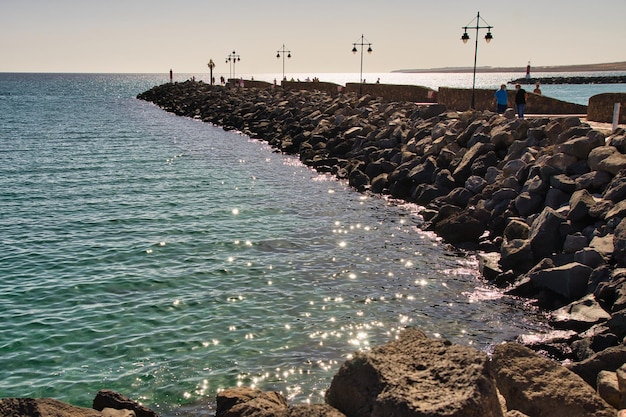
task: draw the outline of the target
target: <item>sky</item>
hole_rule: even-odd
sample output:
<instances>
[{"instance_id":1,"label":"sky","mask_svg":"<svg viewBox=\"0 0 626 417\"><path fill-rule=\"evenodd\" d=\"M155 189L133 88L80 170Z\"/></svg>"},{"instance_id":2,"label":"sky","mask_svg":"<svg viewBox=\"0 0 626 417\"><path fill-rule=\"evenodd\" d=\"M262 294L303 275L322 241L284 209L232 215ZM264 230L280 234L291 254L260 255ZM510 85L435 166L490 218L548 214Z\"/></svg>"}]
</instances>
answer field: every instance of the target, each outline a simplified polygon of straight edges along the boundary
<instances>
[{"instance_id":1,"label":"sky","mask_svg":"<svg viewBox=\"0 0 626 417\"><path fill-rule=\"evenodd\" d=\"M360 47L356 56L351 52L354 43L360 43L362 34L373 50L363 58L363 73L382 73L401 69L455 67L472 67L474 59L475 30L469 30L470 42L464 44L460 41L464 26L476 26L477 12L481 17L480 26L492 26L493 41L488 44L483 40L487 29L479 29L478 66L524 68L529 61L534 66L602 63L626 61L626 23L626 0L567 1L561 0L490 1L414 0L359 1L351 0L177 0L0 0L0 72L159 73L173 71L180 73L207 73L209 58L215 62L214 75L231 73L226 59L234 50L240 59L235 68L237 74L281 73L283 61L275 55L284 46L293 56L285 61L286 73L342 73L360 71Z\"/></svg>"}]
</instances>

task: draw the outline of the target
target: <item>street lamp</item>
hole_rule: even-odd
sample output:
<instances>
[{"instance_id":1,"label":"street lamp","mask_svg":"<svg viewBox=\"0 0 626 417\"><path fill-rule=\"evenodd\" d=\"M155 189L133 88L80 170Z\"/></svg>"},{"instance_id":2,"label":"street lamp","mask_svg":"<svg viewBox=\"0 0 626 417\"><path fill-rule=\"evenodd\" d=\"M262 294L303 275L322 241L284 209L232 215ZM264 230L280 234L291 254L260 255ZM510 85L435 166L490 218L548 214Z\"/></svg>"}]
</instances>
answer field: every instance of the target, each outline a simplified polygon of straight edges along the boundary
<instances>
[{"instance_id":1,"label":"street lamp","mask_svg":"<svg viewBox=\"0 0 626 417\"><path fill-rule=\"evenodd\" d=\"M230 74L230 77L234 79L235 77L235 65L237 61L240 61L240 57L233 49L233 52L227 56L226 61L226 63L232 63L232 70Z\"/></svg>"},{"instance_id":2,"label":"street lamp","mask_svg":"<svg viewBox=\"0 0 626 417\"><path fill-rule=\"evenodd\" d=\"M494 27L489 25L485 20L480 17L479 11L476 18L470 21L468 25L463 27L464 32L461 38L463 43L467 43L470 38L467 32L468 29L476 29L475 52L474 56L473 77L472 95L471 108L473 109L475 106L475 94L476 72L477 60L478 38L478 33L479 29L487 29L487 33L484 38L488 44L493 38L490 30ZM476 26L469 26L472 22L476 22ZM487 26L480 26L480 20Z\"/></svg>"},{"instance_id":3,"label":"street lamp","mask_svg":"<svg viewBox=\"0 0 626 417\"><path fill-rule=\"evenodd\" d=\"M363 74L363 49L366 44L368 47L367 51L370 55L372 52L371 43L364 38L364 35L362 35L359 43L358 41L354 43L353 44L353 48L352 50L353 54L357 54L357 46L361 46L361 54L360 77L360 85L359 94L362 94Z\"/></svg>"},{"instance_id":4,"label":"street lamp","mask_svg":"<svg viewBox=\"0 0 626 417\"><path fill-rule=\"evenodd\" d=\"M283 63L283 78L281 79L285 80L285 53L287 53L287 58L291 58L291 51L287 50L285 50L285 46L283 43L282 49L277 51L277 55L275 56L279 59L281 57L281 53L280 55L281 51L283 55L282 56L283 60L282 65Z\"/></svg>"},{"instance_id":5,"label":"street lamp","mask_svg":"<svg viewBox=\"0 0 626 417\"><path fill-rule=\"evenodd\" d=\"M211 58L207 64L210 70L210 85L212 85L214 84L213 73L213 69L215 68L215 64L213 60Z\"/></svg>"}]
</instances>

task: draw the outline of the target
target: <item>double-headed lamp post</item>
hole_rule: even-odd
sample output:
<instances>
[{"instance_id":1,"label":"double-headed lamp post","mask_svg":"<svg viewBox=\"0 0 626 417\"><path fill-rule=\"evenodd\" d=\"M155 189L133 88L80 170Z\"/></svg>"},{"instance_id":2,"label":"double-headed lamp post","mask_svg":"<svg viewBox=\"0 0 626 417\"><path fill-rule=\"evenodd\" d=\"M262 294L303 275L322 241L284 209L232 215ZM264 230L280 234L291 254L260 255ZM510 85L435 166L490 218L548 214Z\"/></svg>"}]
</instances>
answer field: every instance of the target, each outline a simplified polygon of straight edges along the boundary
<instances>
[{"instance_id":1,"label":"double-headed lamp post","mask_svg":"<svg viewBox=\"0 0 626 417\"><path fill-rule=\"evenodd\" d=\"M213 69L215 68L215 64L213 60L211 58L207 64L210 70L210 85L212 85L214 84L213 73Z\"/></svg>"},{"instance_id":2,"label":"double-headed lamp post","mask_svg":"<svg viewBox=\"0 0 626 417\"><path fill-rule=\"evenodd\" d=\"M282 64L282 72L283 76L282 80L285 80L285 55L287 58L291 58L291 51L285 49L285 45L283 43L282 49L277 51L276 59L277 58L281 58L281 51L282 53L282 59L283 57Z\"/></svg>"},{"instance_id":3,"label":"double-headed lamp post","mask_svg":"<svg viewBox=\"0 0 626 417\"><path fill-rule=\"evenodd\" d=\"M360 73L360 85L359 94L362 94L363 74L363 56L364 46L367 45L368 47L367 51L370 55L372 52L371 43L364 38L364 35L362 35L360 41L353 43L353 48L352 50L353 54L356 54L358 50L357 51L357 46L361 46Z\"/></svg>"},{"instance_id":4,"label":"double-headed lamp post","mask_svg":"<svg viewBox=\"0 0 626 417\"><path fill-rule=\"evenodd\" d=\"M230 76L230 77L234 79L235 77L235 66L236 62L240 61L240 57L233 49L233 52L227 56L226 61L228 63L232 63L232 72Z\"/></svg>"},{"instance_id":5,"label":"double-headed lamp post","mask_svg":"<svg viewBox=\"0 0 626 417\"><path fill-rule=\"evenodd\" d=\"M478 33L479 29L487 29L487 33L484 38L488 44L493 38L490 30L494 27L489 25L485 20L480 17L480 13L478 11L476 19L473 19L467 26L463 26L464 32L461 38L463 43L467 43L470 38L467 32L468 29L476 29L475 49L473 71L473 80L472 93L471 108L474 109L475 105L475 94L476 72L477 60L478 38ZM481 19L486 26L481 26L480 23ZM472 22L476 22L475 26L469 26Z\"/></svg>"}]
</instances>

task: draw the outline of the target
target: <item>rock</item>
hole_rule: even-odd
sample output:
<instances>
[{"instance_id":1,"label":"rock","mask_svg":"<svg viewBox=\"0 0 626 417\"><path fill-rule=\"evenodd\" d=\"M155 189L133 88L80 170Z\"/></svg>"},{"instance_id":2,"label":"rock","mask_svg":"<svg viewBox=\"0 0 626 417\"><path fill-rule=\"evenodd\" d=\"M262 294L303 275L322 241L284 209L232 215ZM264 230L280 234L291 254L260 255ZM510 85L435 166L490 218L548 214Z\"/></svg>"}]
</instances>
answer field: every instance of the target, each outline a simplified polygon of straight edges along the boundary
<instances>
[{"instance_id":1,"label":"rock","mask_svg":"<svg viewBox=\"0 0 626 417\"><path fill-rule=\"evenodd\" d=\"M564 329L572 329L580 332L588 329L595 324L609 320L612 316L603 309L595 299L592 293L553 312L550 322L554 327Z\"/></svg>"},{"instance_id":2,"label":"rock","mask_svg":"<svg viewBox=\"0 0 626 417\"><path fill-rule=\"evenodd\" d=\"M500 264L503 270L507 270L512 269L512 270L526 272L534 265L534 258L529 239L512 239L504 242L501 247L501 255Z\"/></svg>"},{"instance_id":3,"label":"rock","mask_svg":"<svg viewBox=\"0 0 626 417\"><path fill-rule=\"evenodd\" d=\"M137 417L158 417L157 413L129 398L117 392L109 390L100 390L94 398L92 408L96 410L102 410L105 408L109 408L121 410L132 410Z\"/></svg>"},{"instance_id":4,"label":"rock","mask_svg":"<svg viewBox=\"0 0 626 417\"><path fill-rule=\"evenodd\" d=\"M504 396L508 409L518 410L530 416L553 417L614 417L616 411L603 401L589 385L579 377L557 363L540 356L531 350L516 343L507 343L495 346L493 360L496 371L496 379L499 392Z\"/></svg>"},{"instance_id":5,"label":"rock","mask_svg":"<svg viewBox=\"0 0 626 417\"><path fill-rule=\"evenodd\" d=\"M344 414L329 405L325 404L315 404L311 405L298 405L289 407L286 417L346 417Z\"/></svg>"},{"instance_id":6,"label":"rock","mask_svg":"<svg viewBox=\"0 0 626 417\"><path fill-rule=\"evenodd\" d=\"M619 408L626 409L626 363L616 370L616 377L618 381L618 388L620 392L621 399L621 403Z\"/></svg>"},{"instance_id":7,"label":"rock","mask_svg":"<svg viewBox=\"0 0 626 417\"><path fill-rule=\"evenodd\" d=\"M564 174L561 174L550 177L550 185L554 188L558 189L567 193L573 193L576 189L576 184L575 180Z\"/></svg>"},{"instance_id":8,"label":"rock","mask_svg":"<svg viewBox=\"0 0 626 417\"><path fill-rule=\"evenodd\" d=\"M623 345L610 347L594 355L590 358L583 361L567 364L566 367L581 377L581 378L595 389L596 387L597 377L600 371L605 370L615 372L624 364L626 356L626 346Z\"/></svg>"},{"instance_id":9,"label":"rock","mask_svg":"<svg viewBox=\"0 0 626 417\"><path fill-rule=\"evenodd\" d=\"M615 147L609 146L604 146L593 149L589 154L588 161L589 166L592 170L609 172L614 175L618 174L620 170L626 168L626 156L620 153Z\"/></svg>"},{"instance_id":10,"label":"rock","mask_svg":"<svg viewBox=\"0 0 626 417\"><path fill-rule=\"evenodd\" d=\"M595 236L591 241L588 248L595 250L599 253L605 258L613 257L614 249L614 239L615 239L613 234L608 234L604 236Z\"/></svg>"},{"instance_id":11,"label":"rock","mask_svg":"<svg viewBox=\"0 0 626 417\"><path fill-rule=\"evenodd\" d=\"M464 183L471 174L471 167L475 160L482 155L494 150L495 146L490 143L478 143L471 147L463 157L460 163L457 167L452 174L455 179L458 183Z\"/></svg>"},{"instance_id":12,"label":"rock","mask_svg":"<svg viewBox=\"0 0 626 417\"><path fill-rule=\"evenodd\" d=\"M619 265L626 266L626 219L623 219L618 225L614 233L614 242L613 240L614 251L613 253L615 260Z\"/></svg>"},{"instance_id":13,"label":"rock","mask_svg":"<svg viewBox=\"0 0 626 417\"><path fill-rule=\"evenodd\" d=\"M470 210L463 210L438 222L434 225L434 229L437 234L443 238L446 242L455 244L465 242L476 242L483 234L486 226L484 222L476 217Z\"/></svg>"},{"instance_id":14,"label":"rock","mask_svg":"<svg viewBox=\"0 0 626 417\"><path fill-rule=\"evenodd\" d=\"M0 398L0 416L3 417L103 417L103 414L99 411L91 409L73 406L57 400L49 398L34 399L32 398Z\"/></svg>"},{"instance_id":15,"label":"rock","mask_svg":"<svg viewBox=\"0 0 626 417\"><path fill-rule=\"evenodd\" d=\"M588 191L583 189L584 190L579 190L573 193L570 199L570 210L567 216L567 219L573 222L584 220L589 214L590 209L594 206L595 202L594 198Z\"/></svg>"},{"instance_id":16,"label":"rock","mask_svg":"<svg viewBox=\"0 0 626 417\"><path fill-rule=\"evenodd\" d=\"M597 378L597 392L600 397L614 408L619 409L621 404L621 395L619 389L617 376L615 372L605 371L600 371Z\"/></svg>"},{"instance_id":17,"label":"rock","mask_svg":"<svg viewBox=\"0 0 626 417\"><path fill-rule=\"evenodd\" d=\"M561 250L562 245L562 241L560 233L560 228L561 224L566 218L553 209L546 207L541 213L531 226L529 238L535 259L539 260L549 256L553 253Z\"/></svg>"},{"instance_id":18,"label":"rock","mask_svg":"<svg viewBox=\"0 0 626 417\"><path fill-rule=\"evenodd\" d=\"M604 137L600 135L595 134L586 136L570 139L556 147L556 152L562 152L569 155L572 155L579 159L587 159L589 154L593 149L604 145Z\"/></svg>"},{"instance_id":19,"label":"rock","mask_svg":"<svg viewBox=\"0 0 626 417\"><path fill-rule=\"evenodd\" d=\"M217 398L216 417L287 417L288 404L283 395L277 392L263 392L259 390L246 387L240 387L225 390L218 393Z\"/></svg>"},{"instance_id":20,"label":"rock","mask_svg":"<svg viewBox=\"0 0 626 417\"><path fill-rule=\"evenodd\" d=\"M503 237L508 240L519 239L527 239L529 234L530 228L524 220L520 218L510 218L504 230Z\"/></svg>"},{"instance_id":21,"label":"rock","mask_svg":"<svg viewBox=\"0 0 626 417\"><path fill-rule=\"evenodd\" d=\"M606 188L603 195L603 199L609 200L613 202L618 202L626 199L626 171L620 171L610 182Z\"/></svg>"},{"instance_id":22,"label":"rock","mask_svg":"<svg viewBox=\"0 0 626 417\"><path fill-rule=\"evenodd\" d=\"M602 264L606 262L606 259L596 250L587 247L580 250L575 253L574 261L579 263L590 267L595 269Z\"/></svg>"},{"instance_id":23,"label":"rock","mask_svg":"<svg viewBox=\"0 0 626 417\"><path fill-rule=\"evenodd\" d=\"M576 233L574 234L568 234L565 239L563 247L563 253L575 253L581 251L587 247L588 241L586 237L580 233Z\"/></svg>"},{"instance_id":24,"label":"rock","mask_svg":"<svg viewBox=\"0 0 626 417\"><path fill-rule=\"evenodd\" d=\"M429 416L464 417L483 417L502 416L490 362L485 354L472 348L453 344L444 340L430 339L421 331L414 329L407 329L400 334L399 339L375 348L368 352L357 352L353 358L345 362L334 377L326 394L326 402L348 416L370 416L425 417Z\"/></svg>"},{"instance_id":25,"label":"rock","mask_svg":"<svg viewBox=\"0 0 626 417\"><path fill-rule=\"evenodd\" d=\"M479 252L477 256L479 263L479 270L482 276L486 279L491 281L495 280L497 276L503 272L499 266L499 261L501 257L500 253L492 252L487 253L483 252Z\"/></svg>"},{"instance_id":26,"label":"rock","mask_svg":"<svg viewBox=\"0 0 626 417\"><path fill-rule=\"evenodd\" d=\"M585 189L592 192L602 192L610 182L613 176L610 173L602 171L593 171L588 173L581 175L575 180L577 189Z\"/></svg>"},{"instance_id":27,"label":"rock","mask_svg":"<svg viewBox=\"0 0 626 417\"><path fill-rule=\"evenodd\" d=\"M487 181L479 176L473 175L468 178L464 185L464 187L473 193L476 194L480 193L486 186L487 185Z\"/></svg>"},{"instance_id":28,"label":"rock","mask_svg":"<svg viewBox=\"0 0 626 417\"><path fill-rule=\"evenodd\" d=\"M626 337L626 310L622 310L618 312L614 312L611 316L611 318L607 321L607 325L611 331L617 335L618 337L622 338Z\"/></svg>"},{"instance_id":29,"label":"rock","mask_svg":"<svg viewBox=\"0 0 626 417\"><path fill-rule=\"evenodd\" d=\"M593 269L587 266L575 262L566 265L540 270L529 275L534 288L547 289L563 297L568 300L575 300L585 295L587 288L587 283Z\"/></svg>"},{"instance_id":30,"label":"rock","mask_svg":"<svg viewBox=\"0 0 626 417\"><path fill-rule=\"evenodd\" d=\"M120 410L109 408L104 408L101 412L103 417L136 417L136 415L134 411L130 410Z\"/></svg>"},{"instance_id":31,"label":"rock","mask_svg":"<svg viewBox=\"0 0 626 417\"><path fill-rule=\"evenodd\" d=\"M525 217L537 212L543 207L544 199L540 194L535 193L526 191L527 192L523 192L516 197L514 201L515 207L520 216Z\"/></svg>"}]
</instances>

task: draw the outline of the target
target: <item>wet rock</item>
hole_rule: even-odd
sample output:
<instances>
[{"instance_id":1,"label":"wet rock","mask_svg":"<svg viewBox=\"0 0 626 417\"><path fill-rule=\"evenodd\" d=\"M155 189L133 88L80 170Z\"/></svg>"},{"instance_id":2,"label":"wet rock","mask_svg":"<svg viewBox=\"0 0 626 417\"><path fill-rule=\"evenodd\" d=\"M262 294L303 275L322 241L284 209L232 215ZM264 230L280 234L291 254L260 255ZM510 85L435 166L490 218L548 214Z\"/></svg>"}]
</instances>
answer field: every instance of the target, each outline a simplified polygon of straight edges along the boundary
<instances>
[{"instance_id":1,"label":"wet rock","mask_svg":"<svg viewBox=\"0 0 626 417\"><path fill-rule=\"evenodd\" d=\"M100 390L94 398L92 408L96 410L102 410L106 408L122 410L132 410L137 417L158 417L157 413L120 393L110 390Z\"/></svg>"},{"instance_id":2,"label":"wet rock","mask_svg":"<svg viewBox=\"0 0 626 417\"><path fill-rule=\"evenodd\" d=\"M552 312L550 323L557 328L573 329L580 332L589 329L595 324L609 320L612 316L606 312L596 300L592 293L578 300L573 302L566 306Z\"/></svg>"},{"instance_id":3,"label":"wet rock","mask_svg":"<svg viewBox=\"0 0 626 417\"><path fill-rule=\"evenodd\" d=\"M593 270L589 267L575 262L573 263L537 271L529 276L534 287L541 289L547 289L563 297L568 300L576 300L585 295L587 288L587 283Z\"/></svg>"}]
</instances>

